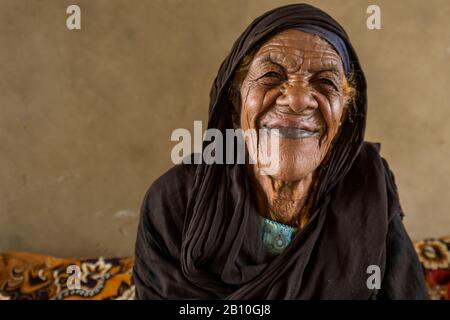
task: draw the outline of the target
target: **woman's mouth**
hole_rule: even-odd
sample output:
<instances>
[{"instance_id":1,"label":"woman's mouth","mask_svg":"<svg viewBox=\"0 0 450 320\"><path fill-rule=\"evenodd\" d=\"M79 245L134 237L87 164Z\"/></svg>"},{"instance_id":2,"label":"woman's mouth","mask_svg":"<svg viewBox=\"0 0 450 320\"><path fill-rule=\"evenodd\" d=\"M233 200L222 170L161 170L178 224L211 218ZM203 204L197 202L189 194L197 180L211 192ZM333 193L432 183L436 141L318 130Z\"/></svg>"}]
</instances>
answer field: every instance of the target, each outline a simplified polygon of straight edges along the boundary
<instances>
[{"instance_id":1,"label":"woman's mouth","mask_svg":"<svg viewBox=\"0 0 450 320\"><path fill-rule=\"evenodd\" d=\"M319 130L312 130L304 128L290 127L277 127L279 126L270 127L263 125L259 129L267 130L270 134L281 138L292 139L305 139L317 136L321 135Z\"/></svg>"},{"instance_id":2,"label":"woman's mouth","mask_svg":"<svg viewBox=\"0 0 450 320\"><path fill-rule=\"evenodd\" d=\"M324 132L326 127L318 113L310 114L302 116L298 115L281 114L274 112L265 113L262 118L259 119L255 122L259 129L268 130L268 133L276 137L288 139L299 139L320 138Z\"/></svg>"},{"instance_id":3,"label":"woman's mouth","mask_svg":"<svg viewBox=\"0 0 450 320\"><path fill-rule=\"evenodd\" d=\"M289 139L307 139L313 137L320 136L320 131L322 130L317 129L302 127L304 126L294 127L282 126L276 125L272 125L260 124L258 129L266 130L272 135L282 138Z\"/></svg>"}]
</instances>

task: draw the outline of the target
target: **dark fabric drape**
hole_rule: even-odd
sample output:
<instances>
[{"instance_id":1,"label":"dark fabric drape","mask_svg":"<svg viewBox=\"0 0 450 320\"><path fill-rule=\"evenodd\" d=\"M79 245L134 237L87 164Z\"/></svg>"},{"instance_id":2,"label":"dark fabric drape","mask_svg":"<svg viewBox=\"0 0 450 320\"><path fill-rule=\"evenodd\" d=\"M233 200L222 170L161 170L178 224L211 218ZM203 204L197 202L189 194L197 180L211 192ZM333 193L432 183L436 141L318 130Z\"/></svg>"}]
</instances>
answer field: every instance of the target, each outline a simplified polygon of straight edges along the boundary
<instances>
[{"instance_id":1,"label":"dark fabric drape","mask_svg":"<svg viewBox=\"0 0 450 320\"><path fill-rule=\"evenodd\" d=\"M235 69L243 57L268 38L283 30L308 25L317 25L344 39L351 60L358 92L353 113L344 123L320 183L309 222L279 256L272 257L267 254L262 242L257 218L258 213L252 197L253 193L242 165L177 165L152 184L143 201L136 243L134 277L138 299L178 298L197 299L388 299L421 299L426 297L422 273L411 243L401 221L403 216L393 176L385 160L380 157L378 145L363 142L367 111L366 82L356 54L345 32L340 25L324 12L311 6L299 4L281 7L268 12L253 21L235 43L231 51L222 64L211 89L208 128L226 129L233 128L230 115L231 103L228 99L228 89ZM380 290L367 288L366 281L369 276L366 271L369 265L378 265L381 270L382 286Z\"/></svg>"}]
</instances>

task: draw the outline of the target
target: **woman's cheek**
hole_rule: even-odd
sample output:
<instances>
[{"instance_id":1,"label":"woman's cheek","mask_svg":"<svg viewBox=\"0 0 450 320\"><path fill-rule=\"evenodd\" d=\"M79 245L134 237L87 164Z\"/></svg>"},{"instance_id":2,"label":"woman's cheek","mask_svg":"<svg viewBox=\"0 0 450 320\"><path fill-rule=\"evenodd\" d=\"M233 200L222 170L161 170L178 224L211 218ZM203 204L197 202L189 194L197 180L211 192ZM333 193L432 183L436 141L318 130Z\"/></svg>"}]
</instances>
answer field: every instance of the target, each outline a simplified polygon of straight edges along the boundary
<instances>
[{"instance_id":1,"label":"woman's cheek","mask_svg":"<svg viewBox=\"0 0 450 320\"><path fill-rule=\"evenodd\" d=\"M341 123L344 119L343 120L344 108L344 103L343 98L339 97L335 102L331 104L331 119L333 127L333 138L337 133L341 124Z\"/></svg>"},{"instance_id":2,"label":"woman's cheek","mask_svg":"<svg viewBox=\"0 0 450 320\"><path fill-rule=\"evenodd\" d=\"M251 128L257 129L257 119L262 113L264 109L265 96L266 90L256 85L251 86L247 86L241 92L242 105L241 116L241 127L245 130Z\"/></svg>"},{"instance_id":3,"label":"woman's cheek","mask_svg":"<svg viewBox=\"0 0 450 320\"><path fill-rule=\"evenodd\" d=\"M331 144L331 143L338 131L342 115L343 107L342 109L341 97L333 97L329 98L323 97L318 98L319 103L319 107L327 127L326 130L326 136L323 142L327 145Z\"/></svg>"},{"instance_id":4,"label":"woman's cheek","mask_svg":"<svg viewBox=\"0 0 450 320\"><path fill-rule=\"evenodd\" d=\"M275 106L277 98L281 95L281 92L279 88L277 87L273 87L275 88L266 88L265 92L264 93L264 99L262 105L263 107L261 111L261 114L266 112L271 106Z\"/></svg>"}]
</instances>

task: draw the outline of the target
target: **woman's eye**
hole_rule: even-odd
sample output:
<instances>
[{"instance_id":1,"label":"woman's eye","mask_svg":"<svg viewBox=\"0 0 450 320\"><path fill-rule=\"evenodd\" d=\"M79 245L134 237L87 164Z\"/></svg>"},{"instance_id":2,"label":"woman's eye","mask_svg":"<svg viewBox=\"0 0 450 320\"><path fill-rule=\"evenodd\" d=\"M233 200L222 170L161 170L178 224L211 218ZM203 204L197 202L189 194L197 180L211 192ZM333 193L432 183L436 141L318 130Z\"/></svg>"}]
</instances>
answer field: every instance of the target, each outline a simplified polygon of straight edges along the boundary
<instances>
[{"instance_id":1,"label":"woman's eye","mask_svg":"<svg viewBox=\"0 0 450 320\"><path fill-rule=\"evenodd\" d=\"M271 71L272 72L267 72L263 77L271 78L275 78L280 79L282 78L282 75L277 72Z\"/></svg>"},{"instance_id":2,"label":"woman's eye","mask_svg":"<svg viewBox=\"0 0 450 320\"><path fill-rule=\"evenodd\" d=\"M333 88L333 90L338 91L338 89L336 85L332 80L325 78L322 78L318 79L318 81L321 85L322 84L329 86Z\"/></svg>"},{"instance_id":3,"label":"woman's eye","mask_svg":"<svg viewBox=\"0 0 450 320\"><path fill-rule=\"evenodd\" d=\"M259 78L260 83L264 85L270 86L274 86L280 84L283 79L283 75L279 73L274 71L271 71L266 73Z\"/></svg>"}]
</instances>

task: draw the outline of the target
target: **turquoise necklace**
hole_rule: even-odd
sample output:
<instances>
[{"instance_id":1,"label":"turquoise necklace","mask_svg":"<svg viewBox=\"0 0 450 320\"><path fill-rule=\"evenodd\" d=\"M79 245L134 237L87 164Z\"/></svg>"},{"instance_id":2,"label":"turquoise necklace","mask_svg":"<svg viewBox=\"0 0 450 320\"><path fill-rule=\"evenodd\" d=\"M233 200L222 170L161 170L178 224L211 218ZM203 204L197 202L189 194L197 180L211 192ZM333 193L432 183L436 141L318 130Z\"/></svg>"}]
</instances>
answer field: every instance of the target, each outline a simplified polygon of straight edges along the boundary
<instances>
[{"instance_id":1,"label":"turquoise necklace","mask_svg":"<svg viewBox=\"0 0 450 320\"><path fill-rule=\"evenodd\" d=\"M299 229L291 226L287 225L259 216L260 220L260 224L262 229L262 240L268 251L272 255L277 255L281 253L288 245L292 240Z\"/></svg>"}]
</instances>

